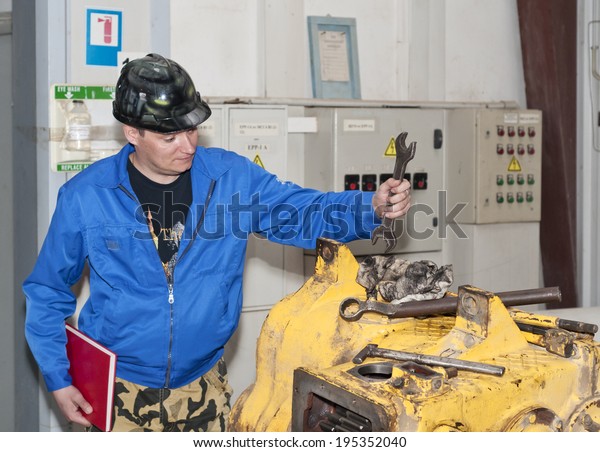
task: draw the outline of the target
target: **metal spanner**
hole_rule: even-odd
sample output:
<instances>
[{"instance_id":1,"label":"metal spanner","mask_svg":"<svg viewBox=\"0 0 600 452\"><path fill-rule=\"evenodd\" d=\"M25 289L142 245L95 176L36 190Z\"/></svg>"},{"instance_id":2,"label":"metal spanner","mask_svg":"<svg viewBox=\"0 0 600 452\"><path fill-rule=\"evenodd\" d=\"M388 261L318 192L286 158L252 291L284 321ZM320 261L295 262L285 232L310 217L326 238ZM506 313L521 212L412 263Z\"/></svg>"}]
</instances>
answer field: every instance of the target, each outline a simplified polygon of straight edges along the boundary
<instances>
[{"instance_id":1,"label":"metal spanner","mask_svg":"<svg viewBox=\"0 0 600 452\"><path fill-rule=\"evenodd\" d=\"M362 364L366 358L382 358L403 361L411 361L420 364L432 366L447 367L453 367L459 370L463 370L486 374L496 376L503 376L505 372L505 367L484 363L434 355L428 355L389 349L379 348L377 344L368 344L365 348L358 353L353 360L353 364Z\"/></svg>"},{"instance_id":2,"label":"metal spanner","mask_svg":"<svg viewBox=\"0 0 600 452\"><path fill-rule=\"evenodd\" d=\"M402 132L395 138L396 157L393 178L397 180L402 180L408 163L414 157L416 149L416 142L412 142L407 148L405 142L408 132ZM382 224L373 230L371 237L373 246L380 237L384 239L387 245L385 252L388 252L395 247L397 239L394 230L394 220L384 216Z\"/></svg>"}]
</instances>

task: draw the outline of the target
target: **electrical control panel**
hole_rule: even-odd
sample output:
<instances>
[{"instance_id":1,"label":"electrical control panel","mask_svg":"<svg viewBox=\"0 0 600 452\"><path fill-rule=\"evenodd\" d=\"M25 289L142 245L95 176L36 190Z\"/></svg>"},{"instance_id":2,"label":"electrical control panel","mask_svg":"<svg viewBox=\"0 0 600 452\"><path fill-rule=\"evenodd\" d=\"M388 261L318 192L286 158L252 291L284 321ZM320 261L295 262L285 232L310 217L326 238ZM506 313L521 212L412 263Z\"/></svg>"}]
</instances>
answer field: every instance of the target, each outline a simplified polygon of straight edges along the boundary
<instances>
[{"instance_id":1,"label":"electrical control panel","mask_svg":"<svg viewBox=\"0 0 600 452\"><path fill-rule=\"evenodd\" d=\"M462 208L456 219L458 223L477 224L539 221L541 216L542 112L537 110L495 109L484 109L467 108L450 110L448 116L446 169L448 184L447 189L449 205Z\"/></svg>"},{"instance_id":2,"label":"electrical control panel","mask_svg":"<svg viewBox=\"0 0 600 452\"><path fill-rule=\"evenodd\" d=\"M394 170L396 153L394 140L402 132L407 132L406 145L417 142L415 157L408 163L404 177L410 181L412 186L411 199L412 207L405 217L394 222L397 243L390 253L404 253L440 250L442 245L439 228L439 196L444 187L443 174L445 111L434 109L406 108L375 108L371 107L349 108L310 107L305 109L305 115L317 118L318 132L305 136L305 166L304 177L306 186L326 191L358 190L367 191L376 191L380 184L392 176ZM370 240L361 240L350 243L353 254L359 256L385 253L386 244L382 240L373 245Z\"/></svg>"},{"instance_id":3,"label":"electrical control panel","mask_svg":"<svg viewBox=\"0 0 600 452\"><path fill-rule=\"evenodd\" d=\"M281 178L287 178L287 123L288 115L286 106L272 106L268 108L241 106L233 106L229 108L228 121L229 139L228 148L248 158L258 165L277 175Z\"/></svg>"},{"instance_id":4,"label":"electrical control panel","mask_svg":"<svg viewBox=\"0 0 600 452\"><path fill-rule=\"evenodd\" d=\"M204 122L197 126L198 132L198 145L208 148L212 147L227 148L227 144L228 140L227 135L227 120L226 116L227 108L221 105L210 105L211 111L210 117Z\"/></svg>"}]
</instances>

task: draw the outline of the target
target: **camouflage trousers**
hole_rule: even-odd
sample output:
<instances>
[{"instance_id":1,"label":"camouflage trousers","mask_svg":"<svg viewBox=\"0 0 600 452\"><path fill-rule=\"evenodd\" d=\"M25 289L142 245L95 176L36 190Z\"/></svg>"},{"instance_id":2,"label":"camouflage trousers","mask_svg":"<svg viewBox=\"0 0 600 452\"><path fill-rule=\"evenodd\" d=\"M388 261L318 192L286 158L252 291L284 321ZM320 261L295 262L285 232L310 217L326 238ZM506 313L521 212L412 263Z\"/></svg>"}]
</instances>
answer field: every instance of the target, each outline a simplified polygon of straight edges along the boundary
<instances>
[{"instance_id":1,"label":"camouflage trousers","mask_svg":"<svg viewBox=\"0 0 600 452\"><path fill-rule=\"evenodd\" d=\"M176 389L160 388L150 388L136 384L117 378L115 386L115 407L113 431L167 431L222 432L227 430L227 423L230 410L230 401L232 390L228 382L225 362L221 359L205 375L185 386Z\"/></svg>"}]
</instances>

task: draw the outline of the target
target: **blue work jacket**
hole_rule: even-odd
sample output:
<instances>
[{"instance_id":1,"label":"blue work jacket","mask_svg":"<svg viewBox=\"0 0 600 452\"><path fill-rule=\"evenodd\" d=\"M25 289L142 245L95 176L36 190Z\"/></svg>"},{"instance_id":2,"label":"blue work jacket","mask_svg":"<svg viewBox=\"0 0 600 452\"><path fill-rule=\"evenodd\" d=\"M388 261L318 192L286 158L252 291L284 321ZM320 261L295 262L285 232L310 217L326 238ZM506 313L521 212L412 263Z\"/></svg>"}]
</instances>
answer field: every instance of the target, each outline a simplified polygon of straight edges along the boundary
<instances>
[{"instance_id":1,"label":"blue work jacket","mask_svg":"<svg viewBox=\"0 0 600 452\"><path fill-rule=\"evenodd\" d=\"M275 242L306 248L314 248L318 237L328 237L344 242L368 237L378 221L371 207L373 193L355 191L324 193L281 180L245 158L223 149L198 147L191 167L193 202L190 207L172 281L168 281L139 202L130 184L126 166L133 146L127 145L116 155L96 162L63 185L59 191L57 205L35 267L23 285L27 306L25 332L28 343L39 365L48 390L52 391L71 385L65 348L66 340L64 322L76 313L77 301L70 287L80 279L87 260L90 274L90 294L79 312L78 326L85 333L117 354L117 376L144 386L177 388L189 383L209 370L223 354L224 346L237 327L242 307L242 278L248 233L256 232Z\"/></svg>"}]
</instances>

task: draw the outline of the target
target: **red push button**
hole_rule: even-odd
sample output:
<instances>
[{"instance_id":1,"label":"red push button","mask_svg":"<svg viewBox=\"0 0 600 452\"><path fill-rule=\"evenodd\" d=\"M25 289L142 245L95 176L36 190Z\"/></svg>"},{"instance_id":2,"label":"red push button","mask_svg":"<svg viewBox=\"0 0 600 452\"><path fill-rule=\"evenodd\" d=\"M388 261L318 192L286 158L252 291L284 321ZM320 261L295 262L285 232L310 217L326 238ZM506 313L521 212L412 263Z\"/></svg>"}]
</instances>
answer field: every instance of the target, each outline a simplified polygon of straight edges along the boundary
<instances>
[{"instance_id":1,"label":"red push button","mask_svg":"<svg viewBox=\"0 0 600 452\"><path fill-rule=\"evenodd\" d=\"M413 176L413 189L416 190L422 190L427 189L427 177L428 177L427 173L414 173Z\"/></svg>"},{"instance_id":2,"label":"red push button","mask_svg":"<svg viewBox=\"0 0 600 452\"><path fill-rule=\"evenodd\" d=\"M377 175L373 174L366 174L362 176L362 190L365 191L372 192L370 191L375 191L377 186L376 183L377 179Z\"/></svg>"},{"instance_id":3,"label":"red push button","mask_svg":"<svg viewBox=\"0 0 600 452\"><path fill-rule=\"evenodd\" d=\"M360 176L356 174L352 174L350 175L345 175L344 180L344 186L345 190L358 190L359 186Z\"/></svg>"}]
</instances>

